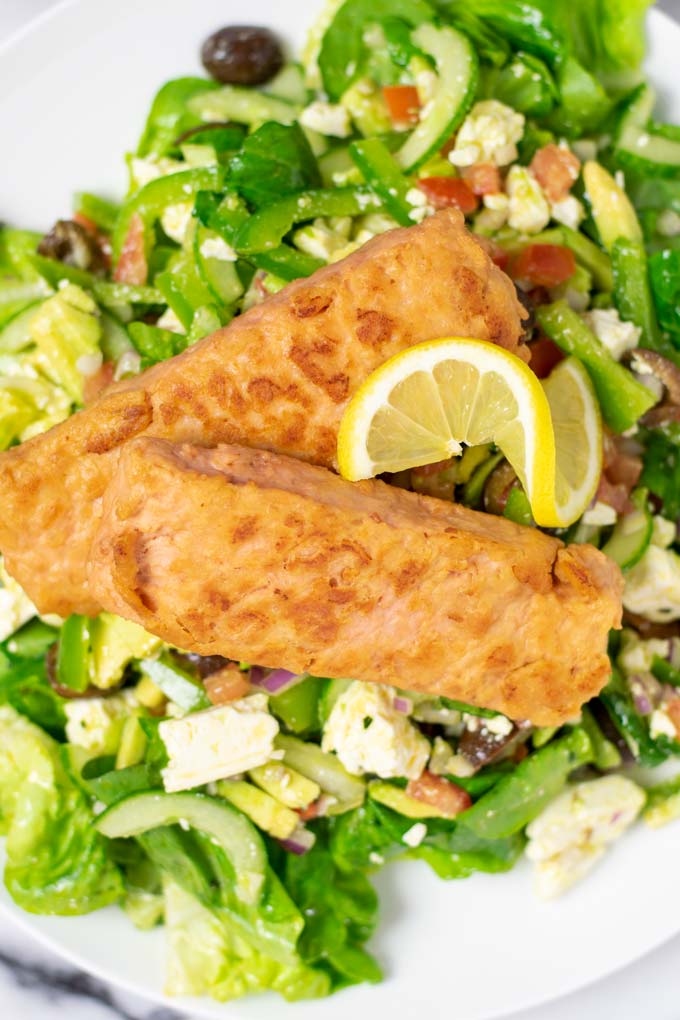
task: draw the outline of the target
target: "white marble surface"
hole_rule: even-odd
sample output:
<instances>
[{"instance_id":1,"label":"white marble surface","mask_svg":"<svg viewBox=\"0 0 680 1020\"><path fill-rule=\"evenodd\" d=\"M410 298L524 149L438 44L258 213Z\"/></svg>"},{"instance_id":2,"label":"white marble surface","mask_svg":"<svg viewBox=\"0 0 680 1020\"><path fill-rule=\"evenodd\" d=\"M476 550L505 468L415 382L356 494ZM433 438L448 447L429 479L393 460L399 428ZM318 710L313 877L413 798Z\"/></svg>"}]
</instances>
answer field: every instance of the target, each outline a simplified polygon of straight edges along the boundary
<instances>
[{"instance_id":1,"label":"white marble surface","mask_svg":"<svg viewBox=\"0 0 680 1020\"><path fill-rule=\"evenodd\" d=\"M0 1017L4 1020L79 1020L191 1020L186 1015L152 1005L115 989L75 969L41 947L4 917L0 917ZM551 1005L512 1015L511 1020L567 1020L641 1020L644 1016L658 1020L680 1020L680 937L671 942L624 971ZM36 15L54 5L55 0L0 0L0 42ZM666 0L659 5L680 18L680 0ZM677 874L669 877L669 882L677 882Z\"/></svg>"}]
</instances>

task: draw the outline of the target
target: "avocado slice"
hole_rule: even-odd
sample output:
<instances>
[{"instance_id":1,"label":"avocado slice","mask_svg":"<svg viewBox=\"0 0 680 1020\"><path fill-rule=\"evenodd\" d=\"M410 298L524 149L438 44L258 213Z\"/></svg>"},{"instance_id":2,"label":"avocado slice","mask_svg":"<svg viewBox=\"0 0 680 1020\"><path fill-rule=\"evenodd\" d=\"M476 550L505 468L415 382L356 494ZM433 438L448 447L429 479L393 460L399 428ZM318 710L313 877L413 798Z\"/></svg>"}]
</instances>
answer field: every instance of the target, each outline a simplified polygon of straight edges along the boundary
<instances>
[{"instance_id":1,"label":"avocado slice","mask_svg":"<svg viewBox=\"0 0 680 1020\"><path fill-rule=\"evenodd\" d=\"M321 795L321 789L319 785L288 766L280 762L269 762L250 770L248 774L251 780L266 793L273 797L281 804L288 808L295 809L303 809L307 807Z\"/></svg>"},{"instance_id":2,"label":"avocado slice","mask_svg":"<svg viewBox=\"0 0 680 1020\"><path fill-rule=\"evenodd\" d=\"M156 652L161 647L162 641L155 636L150 634L137 624L109 613L103 612L91 623L91 683L101 689L108 689L116 685L121 679L126 666L131 660L145 658Z\"/></svg>"},{"instance_id":3,"label":"avocado slice","mask_svg":"<svg viewBox=\"0 0 680 1020\"><path fill-rule=\"evenodd\" d=\"M216 784L218 794L235 806L260 828L276 838L287 839L297 827L300 820L296 812L281 804L267 793L245 780L221 780Z\"/></svg>"}]
</instances>

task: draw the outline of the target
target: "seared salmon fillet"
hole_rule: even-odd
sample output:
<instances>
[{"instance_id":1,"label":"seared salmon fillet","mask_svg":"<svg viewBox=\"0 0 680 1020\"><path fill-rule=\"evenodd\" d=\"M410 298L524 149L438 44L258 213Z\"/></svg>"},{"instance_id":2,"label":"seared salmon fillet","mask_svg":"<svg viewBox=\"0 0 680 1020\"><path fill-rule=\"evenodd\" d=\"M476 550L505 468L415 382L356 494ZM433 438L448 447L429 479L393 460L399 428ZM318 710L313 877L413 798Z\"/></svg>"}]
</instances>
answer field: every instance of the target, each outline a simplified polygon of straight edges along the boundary
<instances>
[{"instance_id":1,"label":"seared salmon fillet","mask_svg":"<svg viewBox=\"0 0 680 1020\"><path fill-rule=\"evenodd\" d=\"M448 209L411 228L395 229L374 239L346 259L299 280L180 355L108 391L98 401L49 432L0 455L0 489L3 495L3 512L0 516L0 544L7 566L42 612L95 614L100 607L86 587L86 556L101 513L100 500L114 469L118 451L132 436L143 434L211 445L222 442L237 442L284 452L317 464L334 467L338 426L349 398L370 373L392 355L416 343L452 334L492 341L526 358L521 344L523 311L510 280L498 269L466 229L461 213Z\"/></svg>"},{"instance_id":2,"label":"seared salmon fillet","mask_svg":"<svg viewBox=\"0 0 680 1020\"><path fill-rule=\"evenodd\" d=\"M352 484L327 470L269 452L226 445L211 449L144 438L123 445L114 477L104 497L104 513L91 551L90 576L93 594L106 609L133 620L182 649L328 677L345 677L388 683L499 710L514 719L528 719L538 725L557 725L576 716L581 705L599 692L611 672L606 648L609 629L620 626L623 580L618 566L587 544L565 547L559 540L501 518L402 490L376 480Z\"/></svg>"}]
</instances>

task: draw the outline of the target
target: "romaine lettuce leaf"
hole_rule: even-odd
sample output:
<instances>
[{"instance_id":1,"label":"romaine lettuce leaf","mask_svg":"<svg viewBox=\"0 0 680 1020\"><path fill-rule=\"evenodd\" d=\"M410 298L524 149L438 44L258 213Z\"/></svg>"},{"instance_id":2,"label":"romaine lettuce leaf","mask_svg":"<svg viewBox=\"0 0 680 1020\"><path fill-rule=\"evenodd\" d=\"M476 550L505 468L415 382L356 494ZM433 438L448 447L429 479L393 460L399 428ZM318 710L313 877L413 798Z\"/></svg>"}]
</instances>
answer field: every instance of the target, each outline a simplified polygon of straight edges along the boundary
<instances>
[{"instance_id":1,"label":"romaine lettuce leaf","mask_svg":"<svg viewBox=\"0 0 680 1020\"><path fill-rule=\"evenodd\" d=\"M14 900L24 909L33 913L72 915L89 912L119 899L123 891L120 873L108 858L106 842L92 826L93 815L86 797L68 776L61 763L58 744L48 735L9 706L0 706L0 821L6 837L5 883Z\"/></svg>"},{"instance_id":2,"label":"romaine lettuce leaf","mask_svg":"<svg viewBox=\"0 0 680 1020\"><path fill-rule=\"evenodd\" d=\"M325 972L308 967L295 953L289 960L282 962L263 952L245 937L230 915L221 908L208 909L167 876L164 881L165 919L169 947L166 990L169 995L210 995L219 1001L228 1001L249 993L269 989L276 991L289 1000L324 996L330 992L330 980Z\"/></svg>"},{"instance_id":3,"label":"romaine lettuce leaf","mask_svg":"<svg viewBox=\"0 0 680 1020\"><path fill-rule=\"evenodd\" d=\"M305 189L320 186L320 178L317 164L306 137L298 125L282 125L271 121L264 124L245 139L241 151L234 156L230 163L229 184L256 207Z\"/></svg>"},{"instance_id":4,"label":"romaine lettuce leaf","mask_svg":"<svg viewBox=\"0 0 680 1020\"><path fill-rule=\"evenodd\" d=\"M377 896L364 873L358 869L344 872L338 869L329 851L319 837L314 847L303 856L287 855L285 877L286 886L305 917L305 927L299 942L299 952L307 963L324 963L331 969L334 989L363 981L378 982L382 976L379 966L362 946L375 929L378 906Z\"/></svg>"},{"instance_id":5,"label":"romaine lettuce leaf","mask_svg":"<svg viewBox=\"0 0 680 1020\"><path fill-rule=\"evenodd\" d=\"M83 404L84 377L96 371L97 361L101 364L102 354L99 346L102 334L99 312L94 300L79 287L69 283L41 304L29 324L30 335L37 348L36 359L38 366L50 380L62 388L74 403Z\"/></svg>"}]
</instances>

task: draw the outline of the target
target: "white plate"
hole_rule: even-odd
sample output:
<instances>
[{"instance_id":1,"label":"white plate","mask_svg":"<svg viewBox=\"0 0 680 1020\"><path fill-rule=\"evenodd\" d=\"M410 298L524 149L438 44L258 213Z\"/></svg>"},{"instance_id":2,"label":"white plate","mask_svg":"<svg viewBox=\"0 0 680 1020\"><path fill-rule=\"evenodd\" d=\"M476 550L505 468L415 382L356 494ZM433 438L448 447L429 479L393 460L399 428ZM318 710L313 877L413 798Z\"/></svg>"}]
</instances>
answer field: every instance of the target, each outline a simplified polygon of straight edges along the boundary
<instances>
[{"instance_id":1,"label":"white plate","mask_svg":"<svg viewBox=\"0 0 680 1020\"><path fill-rule=\"evenodd\" d=\"M671 827L652 834L640 827L617 846L592 878L555 904L542 904L532 896L529 867L520 865L510 875L476 876L463 882L445 884L420 863L394 865L378 877L382 922L372 947L388 975L381 987L356 987L326 1001L289 1006L270 996L224 1006L206 1001L172 1000L198 1017L252 1020L346 1020L348 1013L362 1020L382 1011L395 1020L409 1020L421 1013L457 1020L488 1020L572 991L629 963L680 931L680 888L676 880L680 829ZM0 51L0 220L43 229L70 210L71 191L83 189L119 196L126 184L121 154L136 143L151 96L164 79L197 70L196 52L206 33L230 21L268 24L298 45L319 1L249 0L247 11L234 0L82 0L67 4L36 23ZM138 933L119 910L111 908L82 918L31 917L17 910L2 889L0 906L31 933L79 966L151 999L163 1000L163 933ZM680 91L674 90L680 29L656 11L650 18L651 54L648 62L669 113L680 119Z\"/></svg>"}]
</instances>

